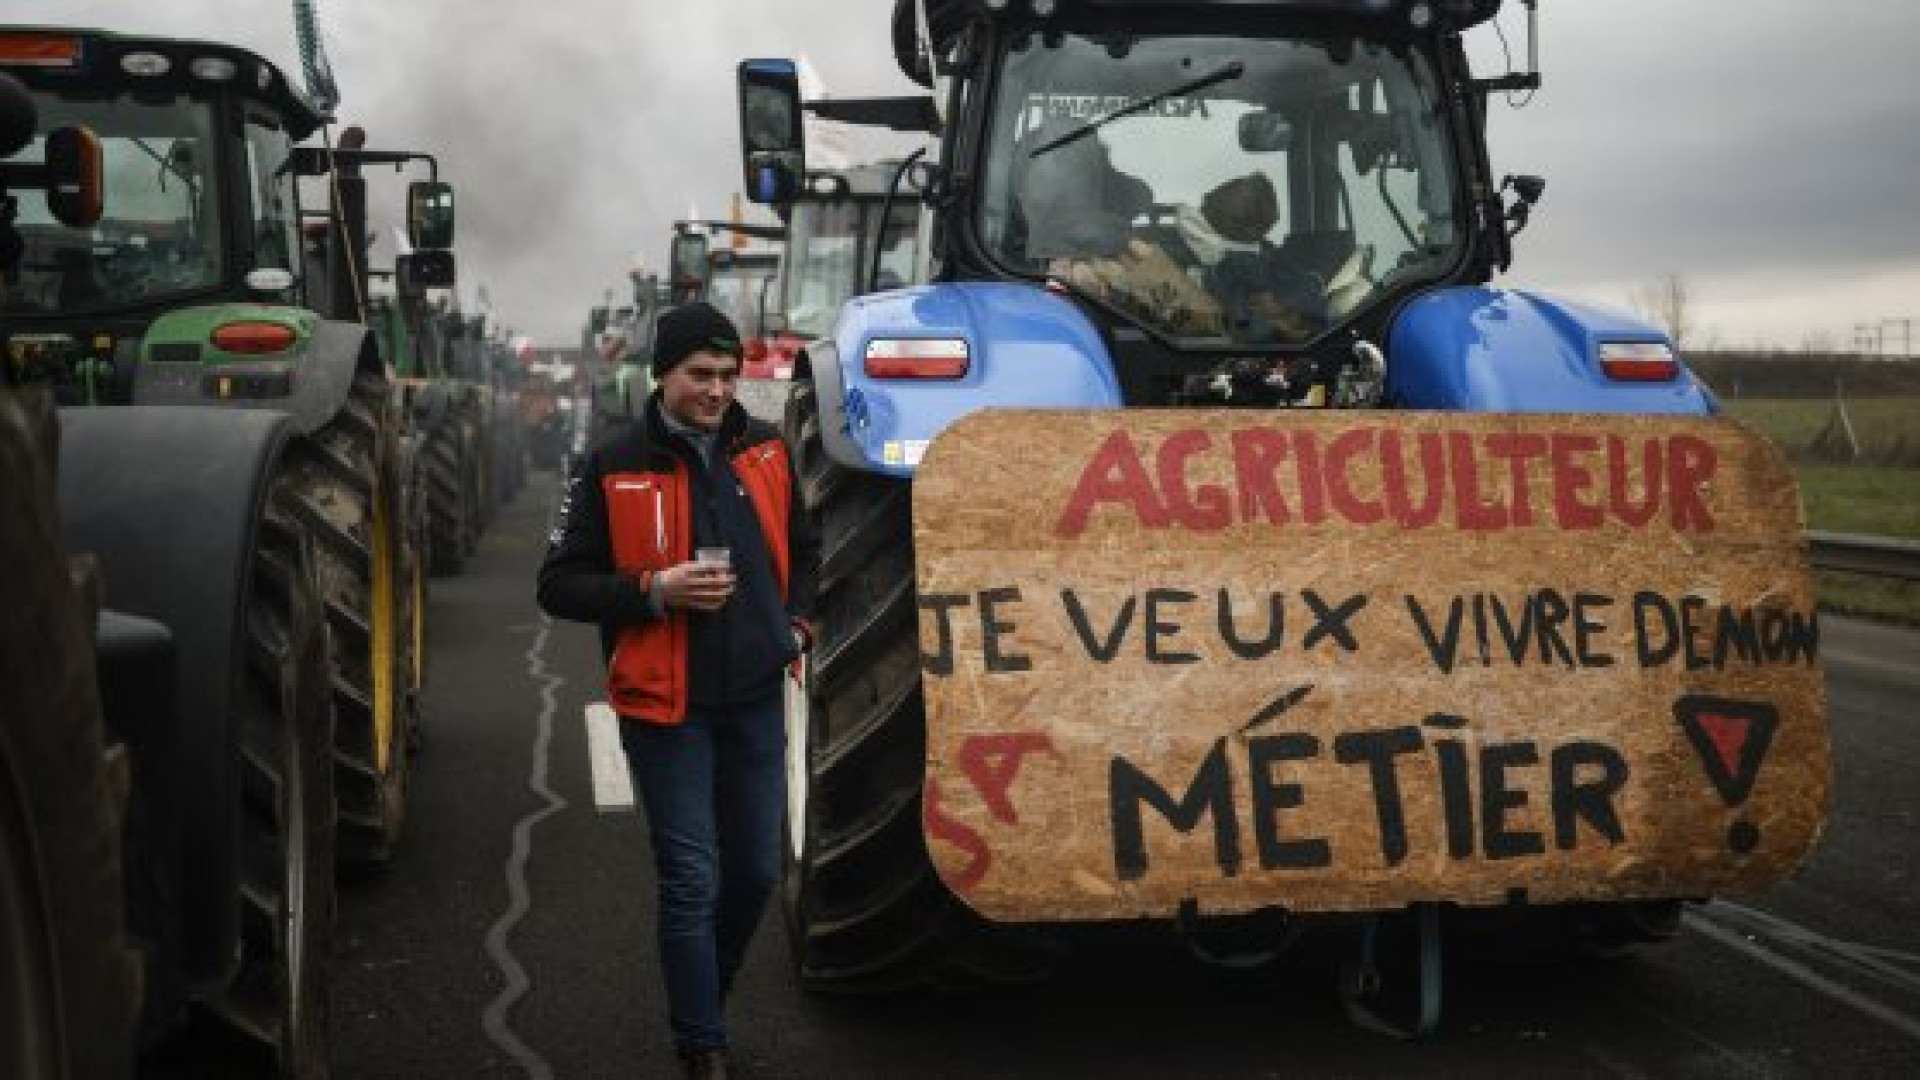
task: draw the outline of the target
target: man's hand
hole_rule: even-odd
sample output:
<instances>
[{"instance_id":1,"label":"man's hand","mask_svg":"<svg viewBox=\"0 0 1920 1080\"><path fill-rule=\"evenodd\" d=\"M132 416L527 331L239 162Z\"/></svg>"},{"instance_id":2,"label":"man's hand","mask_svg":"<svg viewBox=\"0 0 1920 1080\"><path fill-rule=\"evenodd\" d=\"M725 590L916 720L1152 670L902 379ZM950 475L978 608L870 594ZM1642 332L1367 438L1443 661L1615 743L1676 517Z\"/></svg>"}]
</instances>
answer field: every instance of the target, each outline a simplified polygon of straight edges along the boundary
<instances>
[{"instance_id":1,"label":"man's hand","mask_svg":"<svg viewBox=\"0 0 1920 1080\"><path fill-rule=\"evenodd\" d=\"M681 609L712 612L726 604L735 587L736 581L733 571L725 565L688 561L659 572L662 604L668 609Z\"/></svg>"}]
</instances>

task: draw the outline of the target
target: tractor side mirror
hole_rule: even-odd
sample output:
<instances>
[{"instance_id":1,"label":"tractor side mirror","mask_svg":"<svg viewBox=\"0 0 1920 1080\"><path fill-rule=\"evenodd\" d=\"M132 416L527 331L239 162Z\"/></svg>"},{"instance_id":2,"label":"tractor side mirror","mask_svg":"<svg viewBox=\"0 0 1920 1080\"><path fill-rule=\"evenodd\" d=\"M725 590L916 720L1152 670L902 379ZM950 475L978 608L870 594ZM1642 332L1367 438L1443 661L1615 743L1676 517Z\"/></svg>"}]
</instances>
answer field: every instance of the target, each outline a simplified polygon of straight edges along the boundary
<instances>
[{"instance_id":1,"label":"tractor side mirror","mask_svg":"<svg viewBox=\"0 0 1920 1080\"><path fill-rule=\"evenodd\" d=\"M1262 111L1244 113L1238 121L1238 138L1240 149L1250 153L1270 153L1284 151L1290 148L1292 140L1292 124L1288 118L1278 113Z\"/></svg>"},{"instance_id":2,"label":"tractor side mirror","mask_svg":"<svg viewBox=\"0 0 1920 1080\"><path fill-rule=\"evenodd\" d=\"M414 181L407 186L407 229L409 242L416 251L449 249L453 246L455 226L455 201L452 185L439 181Z\"/></svg>"},{"instance_id":3,"label":"tractor side mirror","mask_svg":"<svg viewBox=\"0 0 1920 1080\"><path fill-rule=\"evenodd\" d=\"M45 196L49 211L56 220L71 228L89 228L98 222L103 212L102 154L99 139L90 129L83 127L63 127L48 133L45 144Z\"/></svg>"},{"instance_id":4,"label":"tractor side mirror","mask_svg":"<svg viewBox=\"0 0 1920 1080\"><path fill-rule=\"evenodd\" d=\"M684 296L687 289L699 290L705 284L707 276L709 241L705 234L689 231L678 231L673 237L669 262L675 296Z\"/></svg>"},{"instance_id":5,"label":"tractor side mirror","mask_svg":"<svg viewBox=\"0 0 1920 1080\"><path fill-rule=\"evenodd\" d=\"M456 285L456 261L453 252L445 250L418 250L396 257L396 290L404 295L419 296L429 289L448 289Z\"/></svg>"},{"instance_id":6,"label":"tractor side mirror","mask_svg":"<svg viewBox=\"0 0 1920 1080\"><path fill-rule=\"evenodd\" d=\"M737 73L744 188L749 200L766 205L791 202L805 175L804 132L797 66L791 61L779 58L741 61Z\"/></svg>"},{"instance_id":7,"label":"tractor side mirror","mask_svg":"<svg viewBox=\"0 0 1920 1080\"><path fill-rule=\"evenodd\" d=\"M98 137L87 127L74 126L55 129L47 134L43 143L43 162L0 162L0 195L9 188L42 190L50 215L61 224L74 229L89 228L98 222L103 212L102 152Z\"/></svg>"},{"instance_id":8,"label":"tractor side mirror","mask_svg":"<svg viewBox=\"0 0 1920 1080\"><path fill-rule=\"evenodd\" d=\"M1530 175L1509 175L1502 180L1501 191L1511 187L1517 198L1506 210L1506 218L1511 224L1507 235L1510 239L1526 227L1530 220L1531 213L1543 195L1546 182L1542 177Z\"/></svg>"}]
</instances>

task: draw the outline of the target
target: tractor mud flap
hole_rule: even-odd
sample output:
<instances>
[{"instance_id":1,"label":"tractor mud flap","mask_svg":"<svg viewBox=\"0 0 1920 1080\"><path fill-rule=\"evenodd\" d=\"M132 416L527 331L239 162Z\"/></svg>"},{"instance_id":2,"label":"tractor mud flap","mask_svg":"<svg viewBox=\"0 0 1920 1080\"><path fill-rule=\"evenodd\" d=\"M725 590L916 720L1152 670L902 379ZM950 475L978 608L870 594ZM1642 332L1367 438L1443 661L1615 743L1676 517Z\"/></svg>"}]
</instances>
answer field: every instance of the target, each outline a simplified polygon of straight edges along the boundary
<instances>
[{"instance_id":1,"label":"tractor mud flap","mask_svg":"<svg viewBox=\"0 0 1920 1080\"><path fill-rule=\"evenodd\" d=\"M1632 416L1321 412L989 410L961 420L931 444L913 485L913 528L927 731L922 831L945 886L986 918L1016 922L1173 916L1190 899L1203 911L1385 911L1432 900L1466 904L1701 897L1757 892L1790 873L1817 840L1830 802L1830 762L1817 622L1796 479L1772 444L1728 420Z\"/></svg>"}]
</instances>

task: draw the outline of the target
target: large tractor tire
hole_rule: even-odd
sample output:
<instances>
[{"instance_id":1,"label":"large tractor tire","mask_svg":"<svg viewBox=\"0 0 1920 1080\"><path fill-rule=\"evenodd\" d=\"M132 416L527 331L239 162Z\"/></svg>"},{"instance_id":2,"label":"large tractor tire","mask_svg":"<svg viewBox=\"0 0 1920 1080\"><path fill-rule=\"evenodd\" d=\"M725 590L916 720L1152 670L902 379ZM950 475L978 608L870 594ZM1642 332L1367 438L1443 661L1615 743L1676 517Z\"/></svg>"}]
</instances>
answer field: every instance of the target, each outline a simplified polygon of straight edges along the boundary
<instances>
[{"instance_id":1,"label":"large tractor tire","mask_svg":"<svg viewBox=\"0 0 1920 1080\"><path fill-rule=\"evenodd\" d=\"M71 580L58 525L50 476L54 445L51 412L43 398L30 409L10 391L0 389L0 566L5 568L7 600L0 604L0 1076L22 1080L82 1080L130 1075L141 972L128 940L122 871L122 815L128 780L124 750L107 744L96 682L90 614Z\"/></svg>"},{"instance_id":2,"label":"large tractor tire","mask_svg":"<svg viewBox=\"0 0 1920 1080\"><path fill-rule=\"evenodd\" d=\"M404 534L401 565L402 606L398 622L402 665L408 690L408 715L413 718L409 734L409 749L417 749L423 736L419 716L427 675L428 565L431 552L430 522L427 510L427 491L418 435L405 438L397 475L401 499L395 514Z\"/></svg>"},{"instance_id":3,"label":"large tractor tire","mask_svg":"<svg viewBox=\"0 0 1920 1080\"><path fill-rule=\"evenodd\" d=\"M806 506L821 533L819 637L809 663L804 715L789 717L789 825L782 901L794 962L804 989L862 995L925 986L963 986L1033 980L1049 973L1053 949L986 922L951 895L936 873L925 848L921 823L925 740L911 529L911 488L907 482L847 469L829 459L823 447L814 387L802 380L794 385L784 415Z\"/></svg>"},{"instance_id":4,"label":"large tractor tire","mask_svg":"<svg viewBox=\"0 0 1920 1080\"><path fill-rule=\"evenodd\" d=\"M381 864L392 858L398 843L406 810L407 751L413 728L415 702L405 642L412 611L406 573L407 528L394 474L397 448L384 374L363 368L339 412L322 429L294 439L286 452L299 524L314 536L319 581L336 664L333 686L341 858L355 864Z\"/></svg>"},{"instance_id":5,"label":"large tractor tire","mask_svg":"<svg viewBox=\"0 0 1920 1080\"><path fill-rule=\"evenodd\" d=\"M425 481L430 549L429 567L433 575L451 575L459 572L469 553L469 535L474 527L470 514L466 467L458 418L450 411L428 435L421 464Z\"/></svg>"},{"instance_id":6,"label":"large tractor tire","mask_svg":"<svg viewBox=\"0 0 1920 1080\"><path fill-rule=\"evenodd\" d=\"M321 1080L328 1076L328 993L331 943L336 911L334 875L338 821L335 798L334 661L312 541L294 519L302 493L283 476L272 492L254 558L247 611L246 685L241 732L240 956L238 970L209 1005L210 1016L229 1038L216 1041L209 1051L232 1051L243 1074L286 1080Z\"/></svg>"},{"instance_id":7,"label":"large tractor tire","mask_svg":"<svg viewBox=\"0 0 1920 1080\"><path fill-rule=\"evenodd\" d=\"M496 438L490 410L490 393L483 387L475 387L469 408L474 440L474 465L476 498L481 534L496 520L502 503L501 481L495 445Z\"/></svg>"},{"instance_id":8,"label":"large tractor tire","mask_svg":"<svg viewBox=\"0 0 1920 1080\"><path fill-rule=\"evenodd\" d=\"M462 537L464 557L470 557L478 552L479 540L488 520L484 496L484 448L476 398L470 390L464 392L456 413L461 447L462 483L467 529Z\"/></svg>"},{"instance_id":9,"label":"large tractor tire","mask_svg":"<svg viewBox=\"0 0 1920 1080\"><path fill-rule=\"evenodd\" d=\"M499 499L503 507L512 503L517 496L525 480L525 452L522 444L520 427L507 399L502 392L495 390L494 397L491 437L495 464L493 472L498 481Z\"/></svg>"}]
</instances>

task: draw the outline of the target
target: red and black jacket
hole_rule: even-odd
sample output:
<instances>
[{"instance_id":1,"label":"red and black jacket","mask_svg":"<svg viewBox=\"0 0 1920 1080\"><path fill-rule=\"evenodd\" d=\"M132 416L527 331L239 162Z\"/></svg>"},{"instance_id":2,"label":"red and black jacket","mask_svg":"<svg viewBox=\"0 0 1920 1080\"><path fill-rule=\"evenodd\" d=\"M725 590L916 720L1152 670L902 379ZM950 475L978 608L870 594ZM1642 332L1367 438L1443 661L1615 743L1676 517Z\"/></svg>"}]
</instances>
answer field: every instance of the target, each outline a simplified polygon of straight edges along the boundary
<instances>
[{"instance_id":1,"label":"red and black jacket","mask_svg":"<svg viewBox=\"0 0 1920 1080\"><path fill-rule=\"evenodd\" d=\"M804 512L785 443L777 430L735 403L721 421L712 463L707 463L689 440L669 430L660 416L657 393L637 421L613 433L592 452L572 480L538 577L538 603L552 617L598 623L608 660L610 704L624 718L677 724L692 711L740 707L777 692L783 671L796 655L791 623L812 617L818 542ZM689 560L697 546L730 547L737 580L735 594L719 612L655 611L647 595L654 573Z\"/></svg>"}]
</instances>

